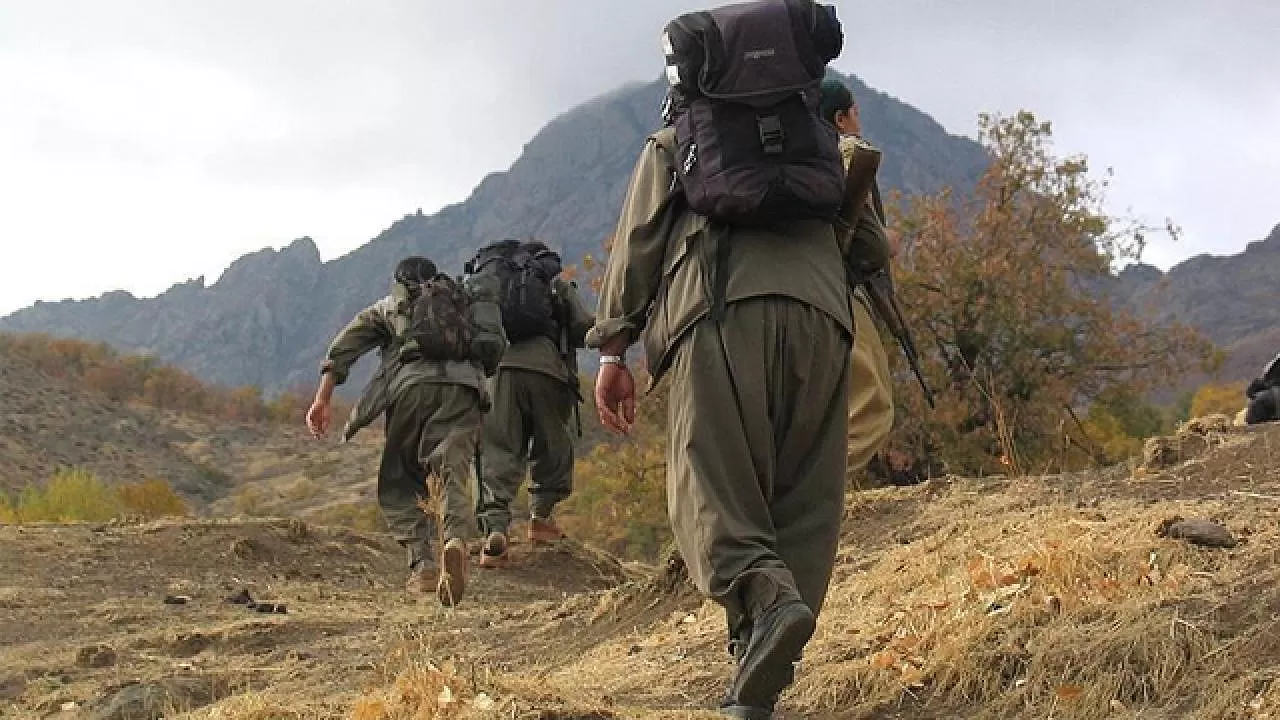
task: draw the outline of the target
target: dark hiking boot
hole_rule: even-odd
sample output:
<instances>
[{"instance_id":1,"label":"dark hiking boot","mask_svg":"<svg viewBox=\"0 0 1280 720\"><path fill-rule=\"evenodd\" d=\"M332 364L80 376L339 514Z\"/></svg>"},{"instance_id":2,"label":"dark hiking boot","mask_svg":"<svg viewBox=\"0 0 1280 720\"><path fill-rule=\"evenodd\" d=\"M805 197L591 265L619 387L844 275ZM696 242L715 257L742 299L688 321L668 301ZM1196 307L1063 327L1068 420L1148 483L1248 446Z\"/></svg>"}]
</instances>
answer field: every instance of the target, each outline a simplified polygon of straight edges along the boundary
<instances>
[{"instance_id":1,"label":"dark hiking boot","mask_svg":"<svg viewBox=\"0 0 1280 720\"><path fill-rule=\"evenodd\" d=\"M750 639L742 654L730 690L730 697L735 705L750 708L771 708L779 695L794 679L794 663L800 656L816 627L816 620L811 610L803 602L793 600L775 604L754 620Z\"/></svg>"},{"instance_id":2,"label":"dark hiking boot","mask_svg":"<svg viewBox=\"0 0 1280 720\"><path fill-rule=\"evenodd\" d=\"M469 557L465 542L457 537L447 542L441 556L441 569L436 589L439 601L446 607L453 607L462 600L466 587Z\"/></svg>"},{"instance_id":3,"label":"dark hiking boot","mask_svg":"<svg viewBox=\"0 0 1280 720\"><path fill-rule=\"evenodd\" d=\"M535 516L531 519L528 533L530 542L534 544L539 544L552 543L565 538L563 531L549 518L540 518Z\"/></svg>"},{"instance_id":4,"label":"dark hiking boot","mask_svg":"<svg viewBox=\"0 0 1280 720\"><path fill-rule=\"evenodd\" d=\"M433 562L426 560L420 560L411 566L409 575L406 581L406 591L411 595L426 595L436 589L438 581L438 570Z\"/></svg>"},{"instance_id":5,"label":"dark hiking boot","mask_svg":"<svg viewBox=\"0 0 1280 720\"><path fill-rule=\"evenodd\" d=\"M489 568L502 568L508 565L508 538L504 533L494 532L489 534L481 549L479 563L480 567Z\"/></svg>"}]
</instances>

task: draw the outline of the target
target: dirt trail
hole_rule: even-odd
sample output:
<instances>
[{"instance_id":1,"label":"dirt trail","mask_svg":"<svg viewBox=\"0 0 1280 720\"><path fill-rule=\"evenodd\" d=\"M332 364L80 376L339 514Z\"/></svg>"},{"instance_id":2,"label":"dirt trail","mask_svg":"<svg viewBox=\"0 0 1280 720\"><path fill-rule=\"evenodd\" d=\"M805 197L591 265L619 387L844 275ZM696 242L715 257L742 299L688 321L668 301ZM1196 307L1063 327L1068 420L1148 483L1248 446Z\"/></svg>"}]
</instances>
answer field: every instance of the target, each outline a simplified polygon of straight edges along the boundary
<instances>
[{"instance_id":1,"label":"dirt trail","mask_svg":"<svg viewBox=\"0 0 1280 720\"><path fill-rule=\"evenodd\" d=\"M0 717L90 717L115 690L131 682L158 683L176 678L201 678L218 688L209 699L266 689L284 693L322 687L333 716L344 716L356 696L397 669L388 665L388 649L434 637L436 649L500 654L503 646L524 647L522 628L571 598L618 585L629 572L611 558L569 542L546 548L514 547L514 567L501 573L475 569L467 601L455 610L443 610L433 598L416 600L404 593L401 549L382 537L285 520L88 525L0 526ZM284 604L286 613L261 613L226 600L243 590L262 603ZM100 660L88 659L97 647Z\"/></svg>"},{"instance_id":2,"label":"dirt trail","mask_svg":"<svg viewBox=\"0 0 1280 720\"><path fill-rule=\"evenodd\" d=\"M0 527L0 716L19 718L122 718L120 699L158 692L169 708L212 720L283 718L515 718L526 720L704 718L730 673L720 612L691 593L674 564L669 570L628 566L570 541L548 548L515 547L513 569L475 572L466 602L453 611L405 597L400 550L381 536L273 520L176 522L141 525ZM783 709L786 718L1089 718L1280 718L1280 428L1213 434L1204 453L1173 467L1138 472L1130 468L1043 478L948 479L913 488L877 490L850 496L839 564L821 624ZM1237 542L1232 548L1199 547L1155 532L1174 516L1219 521ZM262 614L223 600L244 588L261 601L286 604L288 614ZM188 597L186 604L166 605L166 595Z\"/></svg>"}]
</instances>

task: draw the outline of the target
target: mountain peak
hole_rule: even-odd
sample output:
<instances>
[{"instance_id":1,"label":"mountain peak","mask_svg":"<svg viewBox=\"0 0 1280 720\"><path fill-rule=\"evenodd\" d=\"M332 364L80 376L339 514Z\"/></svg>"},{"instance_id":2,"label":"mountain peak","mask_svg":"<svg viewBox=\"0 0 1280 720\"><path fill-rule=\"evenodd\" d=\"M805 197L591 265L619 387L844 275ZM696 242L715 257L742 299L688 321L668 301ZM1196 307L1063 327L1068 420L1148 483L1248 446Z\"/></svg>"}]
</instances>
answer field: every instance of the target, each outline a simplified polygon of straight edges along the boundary
<instances>
[{"instance_id":1,"label":"mountain peak","mask_svg":"<svg viewBox=\"0 0 1280 720\"><path fill-rule=\"evenodd\" d=\"M662 79L620 87L561 114L539 131L508 170L488 174L467 199L429 216L414 211L398 219L366 245L324 264L312 238L301 237L279 250L268 248L238 258L211 287L200 281L179 285L157 298L41 304L0 320L0 329L41 332L108 342L124 350L147 350L208 380L228 385L258 384L270 392L312 380L328 340L352 315L386 292L394 263L408 254L427 255L448 272L457 272L479 246L506 236L535 235L559 250L569 264L589 253L597 254L617 223L617 214L644 138L660 126L659 111L667 86ZM885 153L880 176L885 188L917 193L972 185L987 162L984 152L974 141L949 135L927 115L851 78L869 134Z\"/></svg>"}]
</instances>

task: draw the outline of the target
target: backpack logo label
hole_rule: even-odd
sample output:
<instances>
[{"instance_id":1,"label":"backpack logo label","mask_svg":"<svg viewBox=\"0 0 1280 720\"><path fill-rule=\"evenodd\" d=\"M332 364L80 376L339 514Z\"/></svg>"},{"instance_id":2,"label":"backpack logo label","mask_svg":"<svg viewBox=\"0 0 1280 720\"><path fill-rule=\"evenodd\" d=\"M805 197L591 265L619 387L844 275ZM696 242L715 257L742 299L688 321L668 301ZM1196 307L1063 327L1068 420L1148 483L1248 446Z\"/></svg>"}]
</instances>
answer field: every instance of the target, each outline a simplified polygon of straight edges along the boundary
<instances>
[{"instance_id":1,"label":"backpack logo label","mask_svg":"<svg viewBox=\"0 0 1280 720\"><path fill-rule=\"evenodd\" d=\"M767 48L765 49L753 50L745 52L743 56L745 60L749 61L758 60L775 56L776 52L775 48Z\"/></svg>"}]
</instances>

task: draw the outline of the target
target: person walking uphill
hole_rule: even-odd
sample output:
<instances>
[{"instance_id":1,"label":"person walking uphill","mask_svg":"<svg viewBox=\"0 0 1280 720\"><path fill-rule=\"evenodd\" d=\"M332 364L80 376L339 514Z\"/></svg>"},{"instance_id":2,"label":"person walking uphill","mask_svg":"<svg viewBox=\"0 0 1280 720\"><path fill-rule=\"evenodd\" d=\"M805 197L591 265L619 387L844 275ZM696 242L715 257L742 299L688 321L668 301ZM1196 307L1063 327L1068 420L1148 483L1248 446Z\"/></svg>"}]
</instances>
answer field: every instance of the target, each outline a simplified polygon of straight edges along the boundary
<instances>
[{"instance_id":1,"label":"person walking uphill","mask_svg":"<svg viewBox=\"0 0 1280 720\"><path fill-rule=\"evenodd\" d=\"M498 279L504 326L510 345L491 384L494 408L485 418L479 474L481 491L478 514L485 539L479 563L484 567L502 567L506 562L512 503L527 471L530 475L531 515L528 540L535 543L553 541L564 535L552 519L553 508L571 493L574 461L573 418L579 398L576 352L595 319L582 302L575 285L561 276L561 258L543 243L508 240L481 249L470 267L474 274L490 274Z\"/></svg>"},{"instance_id":2,"label":"person walking uphill","mask_svg":"<svg viewBox=\"0 0 1280 720\"><path fill-rule=\"evenodd\" d=\"M843 38L833 8L802 0L764 0L679 16L667 26L663 39L671 88L663 111L668 125L648 138L633 172L618 224L588 345L603 353L595 394L602 424L624 434L635 420L635 384L624 357L629 346L641 339L654 383L667 375L671 384L667 493L673 533L696 587L724 607L735 669L720 710L726 715L750 720L771 717L780 694L794 679L794 665L815 629L834 565L843 508L849 369L854 323L842 254L832 222L843 200L844 176L835 130L820 118L816 100L825 65L839 53ZM706 56L718 61L703 69Z\"/></svg>"},{"instance_id":3,"label":"person walking uphill","mask_svg":"<svg viewBox=\"0 0 1280 720\"><path fill-rule=\"evenodd\" d=\"M883 452L894 423L893 388L888 359L864 289L855 288L854 318L857 329L851 363L851 392L848 430L848 466L861 472L879 454ZM839 146L844 164L847 168L861 139L861 125L856 103L850 89L832 73L821 84L821 116L840 133ZM878 203L869 198L866 209L859 214L851 252L867 249L888 250L889 244L884 226L885 219ZM888 257L875 259L887 265Z\"/></svg>"},{"instance_id":4,"label":"person walking uphill","mask_svg":"<svg viewBox=\"0 0 1280 720\"><path fill-rule=\"evenodd\" d=\"M489 404L483 377L493 373L507 345L492 287L465 287L443 274L425 257L407 257L396 266L391 294L359 313L333 340L321 368L322 380L307 416L307 424L317 438L326 435L332 422L331 399L335 387L345 382L354 363L375 347L381 351L381 364L343 430L344 442L381 415L385 415L386 441L378 472L377 490L379 506L394 536L407 551L410 573L406 586L413 593L436 591L441 603L450 607L462 599L467 578L467 538L474 534L473 505L469 497L471 464L479 437L482 414ZM427 476L437 476L443 496L443 545L438 565L431 548L438 532L434 517L422 508L429 495Z\"/></svg>"}]
</instances>

